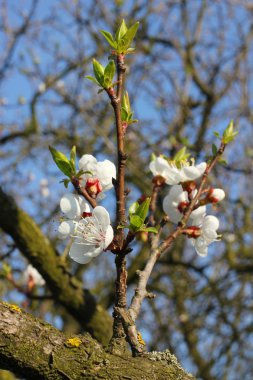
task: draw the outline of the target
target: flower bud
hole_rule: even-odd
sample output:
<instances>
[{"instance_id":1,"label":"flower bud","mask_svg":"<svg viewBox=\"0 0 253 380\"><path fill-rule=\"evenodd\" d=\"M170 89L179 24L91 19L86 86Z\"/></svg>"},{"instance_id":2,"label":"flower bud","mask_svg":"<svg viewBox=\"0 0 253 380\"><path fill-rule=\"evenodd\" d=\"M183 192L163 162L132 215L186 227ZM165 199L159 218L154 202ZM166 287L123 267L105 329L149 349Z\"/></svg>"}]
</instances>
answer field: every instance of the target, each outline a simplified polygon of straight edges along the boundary
<instances>
[{"instance_id":1,"label":"flower bud","mask_svg":"<svg viewBox=\"0 0 253 380\"><path fill-rule=\"evenodd\" d=\"M148 241L148 232L144 231L140 231L136 233L136 238L137 240L142 242L145 243Z\"/></svg>"},{"instance_id":2,"label":"flower bud","mask_svg":"<svg viewBox=\"0 0 253 380\"><path fill-rule=\"evenodd\" d=\"M178 207L178 209L180 213L184 213L187 209L189 205L189 202L183 201L179 203L177 209Z\"/></svg>"},{"instance_id":3,"label":"flower bud","mask_svg":"<svg viewBox=\"0 0 253 380\"><path fill-rule=\"evenodd\" d=\"M183 234L189 236L187 237L195 239L198 238L201 234L201 229L199 227L195 226L190 226L188 227L183 230Z\"/></svg>"},{"instance_id":4,"label":"flower bud","mask_svg":"<svg viewBox=\"0 0 253 380\"><path fill-rule=\"evenodd\" d=\"M225 192L221 189L212 189L214 188L210 189L208 193L207 198L210 203L216 203L222 201L225 197Z\"/></svg>"},{"instance_id":5,"label":"flower bud","mask_svg":"<svg viewBox=\"0 0 253 380\"><path fill-rule=\"evenodd\" d=\"M85 188L90 195L94 197L94 196L96 197L101 191L102 193L102 187L98 179L96 178L88 178L86 182L86 184Z\"/></svg>"},{"instance_id":6,"label":"flower bud","mask_svg":"<svg viewBox=\"0 0 253 380\"><path fill-rule=\"evenodd\" d=\"M155 175L157 176L153 177L152 182L155 186L159 186L159 187L164 185L165 183L165 179L164 177L160 175Z\"/></svg>"},{"instance_id":7,"label":"flower bud","mask_svg":"<svg viewBox=\"0 0 253 380\"><path fill-rule=\"evenodd\" d=\"M189 193L190 193L195 190L197 186L195 181L185 181L187 182L183 182L182 185L183 190L188 192Z\"/></svg>"}]
</instances>

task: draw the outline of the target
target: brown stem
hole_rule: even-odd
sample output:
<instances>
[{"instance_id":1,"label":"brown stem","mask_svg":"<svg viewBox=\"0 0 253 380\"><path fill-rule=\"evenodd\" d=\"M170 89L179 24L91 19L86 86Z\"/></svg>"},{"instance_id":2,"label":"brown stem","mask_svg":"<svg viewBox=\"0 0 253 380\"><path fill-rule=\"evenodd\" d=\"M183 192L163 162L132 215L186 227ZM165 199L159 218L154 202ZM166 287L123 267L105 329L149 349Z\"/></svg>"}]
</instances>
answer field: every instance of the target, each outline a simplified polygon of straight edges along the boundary
<instances>
[{"instance_id":1,"label":"brown stem","mask_svg":"<svg viewBox=\"0 0 253 380\"><path fill-rule=\"evenodd\" d=\"M115 185L116 195L116 225L114 242L116 257L115 261L117 273L117 278L115 284L115 306L113 315L114 319L113 338L111 344L113 347L113 340L119 340L125 336L121 317L117 309L126 309L126 290L127 286L126 281L127 281L126 258L125 260L126 252L126 241L124 241L124 230L116 227L126 224L125 199L125 168L127 157L124 151L124 131L122 125L121 112L121 108L123 89L123 84L124 74L126 69L124 63L124 56L120 54L116 57L117 77L117 84L116 97L113 90L108 88L107 93L110 98L112 106L114 111L117 135L117 176Z\"/></svg>"},{"instance_id":2,"label":"brown stem","mask_svg":"<svg viewBox=\"0 0 253 380\"><path fill-rule=\"evenodd\" d=\"M126 222L125 207L125 168L127 157L124 151L124 131L122 126L121 113L121 107L123 88L123 84L124 74L126 69L124 63L124 58L122 55L118 55L116 60L117 72L117 86L116 97L108 91L109 98L110 97L112 106L114 110L116 127L117 135L117 150L118 154L117 161L117 177L115 189L116 189L116 216L117 226L122 225ZM123 229L117 229L115 239L120 250L123 244L124 234Z\"/></svg>"},{"instance_id":3,"label":"brown stem","mask_svg":"<svg viewBox=\"0 0 253 380\"><path fill-rule=\"evenodd\" d=\"M156 210L157 200L160 189L161 191L161 186L156 184L153 185L153 186L151 198L150 207L150 214L148 220L150 225L153 226L155 225L155 219L154 215Z\"/></svg>"},{"instance_id":4,"label":"brown stem","mask_svg":"<svg viewBox=\"0 0 253 380\"><path fill-rule=\"evenodd\" d=\"M85 188L81 187L80 186L78 178L74 177L71 180L72 183L74 187L78 194L84 197L90 204L93 208L95 208L97 204L96 205L96 200L90 196L88 192L87 192Z\"/></svg>"}]
</instances>

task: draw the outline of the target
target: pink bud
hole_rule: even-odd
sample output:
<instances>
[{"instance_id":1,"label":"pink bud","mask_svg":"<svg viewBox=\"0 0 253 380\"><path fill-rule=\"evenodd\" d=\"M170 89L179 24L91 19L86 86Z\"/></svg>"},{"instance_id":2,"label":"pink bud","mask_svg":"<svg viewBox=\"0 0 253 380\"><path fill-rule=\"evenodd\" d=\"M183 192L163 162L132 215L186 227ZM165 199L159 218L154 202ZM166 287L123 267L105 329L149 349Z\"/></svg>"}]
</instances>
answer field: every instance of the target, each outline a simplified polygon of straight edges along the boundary
<instances>
[{"instance_id":1,"label":"pink bud","mask_svg":"<svg viewBox=\"0 0 253 380\"><path fill-rule=\"evenodd\" d=\"M180 213L184 213L184 211L188 208L189 204L189 202L183 201L179 203L177 209L178 207L178 209Z\"/></svg>"},{"instance_id":2,"label":"pink bud","mask_svg":"<svg viewBox=\"0 0 253 380\"><path fill-rule=\"evenodd\" d=\"M188 227L183 230L183 234L189 236L187 237L195 239L198 238L201 234L201 229L199 227L195 226L190 226Z\"/></svg>"},{"instance_id":3,"label":"pink bud","mask_svg":"<svg viewBox=\"0 0 253 380\"><path fill-rule=\"evenodd\" d=\"M207 194L207 199L212 203L216 203L222 201L225 197L225 192L221 189L212 189L214 188L210 189L208 195Z\"/></svg>"},{"instance_id":4,"label":"pink bud","mask_svg":"<svg viewBox=\"0 0 253 380\"><path fill-rule=\"evenodd\" d=\"M98 179L96 178L88 178L86 182L86 184L85 188L90 195L93 196L97 196L101 191L102 193L102 187Z\"/></svg>"}]
</instances>

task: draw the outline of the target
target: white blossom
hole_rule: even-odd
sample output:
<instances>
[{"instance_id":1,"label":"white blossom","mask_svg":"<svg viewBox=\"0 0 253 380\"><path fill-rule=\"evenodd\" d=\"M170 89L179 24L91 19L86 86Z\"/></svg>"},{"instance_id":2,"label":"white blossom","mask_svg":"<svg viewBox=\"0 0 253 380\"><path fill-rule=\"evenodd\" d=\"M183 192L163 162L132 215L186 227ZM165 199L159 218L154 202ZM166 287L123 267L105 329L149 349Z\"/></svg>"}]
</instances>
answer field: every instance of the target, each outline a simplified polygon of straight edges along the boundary
<instances>
[{"instance_id":1,"label":"white blossom","mask_svg":"<svg viewBox=\"0 0 253 380\"><path fill-rule=\"evenodd\" d=\"M156 157L155 159L150 162L149 167L150 171L152 172L153 176L160 176L166 178L168 172L170 167L169 166L168 161L162 157Z\"/></svg>"},{"instance_id":2,"label":"white blossom","mask_svg":"<svg viewBox=\"0 0 253 380\"><path fill-rule=\"evenodd\" d=\"M101 161L97 161L95 157L88 154L84 154L79 161L79 169L85 172L91 172L89 173L85 173L80 177L80 181L81 185L85 187L87 184L87 180L92 179L100 181L97 185L97 195L101 191L107 191L113 187L112 180L116 178L116 168L113 162L107 160Z\"/></svg>"},{"instance_id":3,"label":"white blossom","mask_svg":"<svg viewBox=\"0 0 253 380\"><path fill-rule=\"evenodd\" d=\"M32 278L33 281L35 285L40 286L41 286L45 285L45 281L36 269L30 264L29 264L26 269L23 275L23 279L25 283L29 283L27 282Z\"/></svg>"},{"instance_id":4,"label":"white blossom","mask_svg":"<svg viewBox=\"0 0 253 380\"><path fill-rule=\"evenodd\" d=\"M109 214L105 208L101 206L98 206L93 209L92 216L90 216L80 220L76 226L75 230L72 236L74 240L71 246L69 253L70 257L75 261L81 264L85 264L89 262L105 250L113 240L113 230L110 224L110 218Z\"/></svg>"},{"instance_id":5,"label":"white blossom","mask_svg":"<svg viewBox=\"0 0 253 380\"><path fill-rule=\"evenodd\" d=\"M208 200L213 203L216 203L222 201L225 197L225 193L223 189L215 188L211 188L208 194Z\"/></svg>"},{"instance_id":6,"label":"white blossom","mask_svg":"<svg viewBox=\"0 0 253 380\"><path fill-rule=\"evenodd\" d=\"M154 176L160 176L164 178L166 184L171 185L176 185L182 182L191 181L196 179L203 175L207 164L203 162L195 166L194 164L190 165L188 161L182 161L179 168L174 161L168 161L162 157L157 157L150 163L149 167L151 171Z\"/></svg>"},{"instance_id":7,"label":"white blossom","mask_svg":"<svg viewBox=\"0 0 253 380\"><path fill-rule=\"evenodd\" d=\"M208 252L208 246L213 242L219 240L218 237L217 230L219 227L219 220L215 216L209 215L203 218L202 224L200 230L201 234L198 238L194 239L191 239L191 241L194 246L197 253L201 256L206 256Z\"/></svg>"},{"instance_id":8,"label":"white blossom","mask_svg":"<svg viewBox=\"0 0 253 380\"><path fill-rule=\"evenodd\" d=\"M190 202L189 197L187 191L183 191L182 185L175 185L171 187L171 188L168 194L163 201L163 208L164 212L168 215L171 221L176 224L182 219L183 215L183 211L188 207ZM201 222L206 212L206 206L201 206L194 210L191 214L191 218L193 222L192 224L197 225L201 219ZM193 192L194 196L197 193Z\"/></svg>"},{"instance_id":9,"label":"white blossom","mask_svg":"<svg viewBox=\"0 0 253 380\"><path fill-rule=\"evenodd\" d=\"M60 206L61 210L64 214L65 220L59 225L58 230L58 236L60 239L64 239L74 232L76 225L81 218L84 212L88 214L91 212L91 208L86 200L80 196L75 194L67 193L63 195L60 201Z\"/></svg>"}]
</instances>

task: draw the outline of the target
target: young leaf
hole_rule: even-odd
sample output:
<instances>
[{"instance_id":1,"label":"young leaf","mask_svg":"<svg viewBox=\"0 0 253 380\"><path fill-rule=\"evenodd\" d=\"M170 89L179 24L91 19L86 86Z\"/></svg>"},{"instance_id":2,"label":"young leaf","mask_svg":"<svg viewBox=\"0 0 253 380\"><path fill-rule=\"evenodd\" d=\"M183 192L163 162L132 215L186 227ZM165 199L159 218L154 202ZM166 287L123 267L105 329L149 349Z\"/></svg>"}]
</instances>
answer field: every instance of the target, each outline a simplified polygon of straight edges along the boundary
<instances>
[{"instance_id":1,"label":"young leaf","mask_svg":"<svg viewBox=\"0 0 253 380\"><path fill-rule=\"evenodd\" d=\"M71 164L67 157L62 153L54 148L50 146L49 145L49 149L51 153L53 159L58 167L66 176L71 177L74 173L73 174L73 169Z\"/></svg>"},{"instance_id":2,"label":"young leaf","mask_svg":"<svg viewBox=\"0 0 253 380\"><path fill-rule=\"evenodd\" d=\"M222 140L224 144L228 144L229 142L233 141L235 137L238 133L238 131L234 131L234 125L233 120L231 120L228 126L225 130L223 134Z\"/></svg>"},{"instance_id":3,"label":"young leaf","mask_svg":"<svg viewBox=\"0 0 253 380\"><path fill-rule=\"evenodd\" d=\"M116 48L116 46L117 46L115 41L114 40L112 35L110 35L112 34L108 32L103 30L100 30L100 32L105 38L110 45L114 48Z\"/></svg>"},{"instance_id":4,"label":"young leaf","mask_svg":"<svg viewBox=\"0 0 253 380\"><path fill-rule=\"evenodd\" d=\"M131 26L125 34L122 39L124 42L125 49L128 49L130 46L135 36L139 26L139 22L137 22L132 26Z\"/></svg>"},{"instance_id":5,"label":"young leaf","mask_svg":"<svg viewBox=\"0 0 253 380\"><path fill-rule=\"evenodd\" d=\"M121 110L121 117L122 121L128 121L128 114L125 108L122 107Z\"/></svg>"},{"instance_id":6,"label":"young leaf","mask_svg":"<svg viewBox=\"0 0 253 380\"><path fill-rule=\"evenodd\" d=\"M154 233L158 233L157 229L154 227L144 227L146 228L141 228L139 231L149 232Z\"/></svg>"},{"instance_id":7,"label":"young leaf","mask_svg":"<svg viewBox=\"0 0 253 380\"><path fill-rule=\"evenodd\" d=\"M216 155L218 150L215 144L212 144L212 151L214 157Z\"/></svg>"},{"instance_id":8,"label":"young leaf","mask_svg":"<svg viewBox=\"0 0 253 380\"><path fill-rule=\"evenodd\" d=\"M188 152L187 154L186 147L181 148L178 152L177 152L173 158L173 160L178 162L182 161L187 160L187 159L190 155Z\"/></svg>"},{"instance_id":9,"label":"young leaf","mask_svg":"<svg viewBox=\"0 0 253 380\"><path fill-rule=\"evenodd\" d=\"M88 79L93 82L99 86L100 86L100 84L94 77L90 76L85 76L86 79Z\"/></svg>"},{"instance_id":10,"label":"young leaf","mask_svg":"<svg viewBox=\"0 0 253 380\"><path fill-rule=\"evenodd\" d=\"M103 87L104 81L104 67L95 59L93 59L93 69L95 77L101 86Z\"/></svg>"},{"instance_id":11,"label":"young leaf","mask_svg":"<svg viewBox=\"0 0 253 380\"><path fill-rule=\"evenodd\" d=\"M135 213L137 215L141 218L142 222L144 223L146 217L148 213L150 203L151 199L152 198L146 198L145 201L142 202L139 206Z\"/></svg>"},{"instance_id":12,"label":"young leaf","mask_svg":"<svg viewBox=\"0 0 253 380\"><path fill-rule=\"evenodd\" d=\"M70 182L70 180L68 179L64 179L59 182L62 183L63 183L65 188L68 188L68 186Z\"/></svg>"},{"instance_id":13,"label":"young leaf","mask_svg":"<svg viewBox=\"0 0 253 380\"><path fill-rule=\"evenodd\" d=\"M213 132L214 136L217 136L215 137L220 138L219 132L215 131Z\"/></svg>"},{"instance_id":14,"label":"young leaf","mask_svg":"<svg viewBox=\"0 0 253 380\"><path fill-rule=\"evenodd\" d=\"M70 153L70 161L73 166L75 172L76 157L76 146L73 146Z\"/></svg>"},{"instance_id":15,"label":"young leaf","mask_svg":"<svg viewBox=\"0 0 253 380\"><path fill-rule=\"evenodd\" d=\"M137 202L135 202L131 204L131 207L130 205L128 212L129 210L129 214L135 214L137 209L138 209L139 205L139 203Z\"/></svg>"},{"instance_id":16,"label":"young leaf","mask_svg":"<svg viewBox=\"0 0 253 380\"><path fill-rule=\"evenodd\" d=\"M137 215L134 214L130 216L130 226L129 226L132 231L135 232L136 232L141 228L143 224L143 220Z\"/></svg>"},{"instance_id":17,"label":"young leaf","mask_svg":"<svg viewBox=\"0 0 253 380\"><path fill-rule=\"evenodd\" d=\"M128 48L126 51L127 55L128 54L134 53L136 49L134 48Z\"/></svg>"},{"instance_id":18,"label":"young leaf","mask_svg":"<svg viewBox=\"0 0 253 380\"><path fill-rule=\"evenodd\" d=\"M116 32L115 37L115 39L118 43L121 38L125 35L128 30L127 26L126 25L125 20L123 19L121 24Z\"/></svg>"},{"instance_id":19,"label":"young leaf","mask_svg":"<svg viewBox=\"0 0 253 380\"><path fill-rule=\"evenodd\" d=\"M131 107L129 97L128 92L126 91L123 97L122 103L122 107L126 109L127 113L130 113L131 111Z\"/></svg>"},{"instance_id":20,"label":"young leaf","mask_svg":"<svg viewBox=\"0 0 253 380\"><path fill-rule=\"evenodd\" d=\"M115 65L114 61L110 61L106 67L105 66L104 75L104 87L107 88L112 86L112 82L114 77L115 71Z\"/></svg>"}]
</instances>

